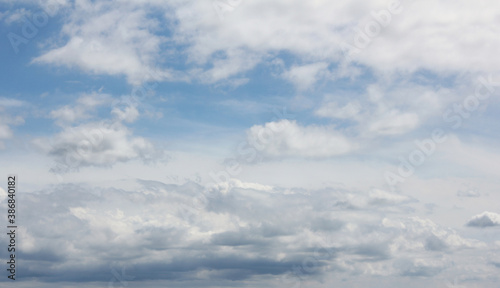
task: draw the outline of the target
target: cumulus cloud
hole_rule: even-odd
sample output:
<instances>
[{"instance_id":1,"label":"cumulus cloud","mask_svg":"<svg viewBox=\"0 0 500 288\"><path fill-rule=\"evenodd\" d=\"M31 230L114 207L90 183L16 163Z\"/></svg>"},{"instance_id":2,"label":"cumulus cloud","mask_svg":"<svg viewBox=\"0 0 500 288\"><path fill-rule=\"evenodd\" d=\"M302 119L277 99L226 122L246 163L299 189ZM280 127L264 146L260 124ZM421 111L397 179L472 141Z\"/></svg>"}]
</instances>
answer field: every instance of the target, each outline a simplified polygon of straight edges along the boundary
<instances>
[{"instance_id":1,"label":"cumulus cloud","mask_svg":"<svg viewBox=\"0 0 500 288\"><path fill-rule=\"evenodd\" d=\"M315 108L314 113L317 117L330 119L334 123L347 123L351 131L364 139L408 134L421 127L425 122L430 121L442 116L444 107L459 99L464 93L461 86L453 90L445 87L439 87L435 88L417 83L404 83L389 81L386 83L369 84L362 93L325 94L322 101Z\"/></svg>"},{"instance_id":2,"label":"cumulus cloud","mask_svg":"<svg viewBox=\"0 0 500 288\"><path fill-rule=\"evenodd\" d=\"M487 73L495 71L498 66L495 47L500 44L493 24L498 22L498 9L484 9L483 5L462 1L454 3L427 1L412 2L402 1L390 11L391 2L373 1L368 4L364 1L315 1L311 2L281 0L270 3L265 1L234 2L230 8L222 11L224 18L220 19L221 7L229 4L216 5L210 1L129 1L77 1L70 7L71 17L66 17L61 34L62 44L43 53L35 62L77 67L89 73L127 76L130 82L139 83L153 63L162 63L163 67L158 79L175 79L170 69L174 66L173 59L178 56L185 58L192 77L209 81L221 81L245 72L281 52L286 52L302 60L303 65L291 67L284 75L302 90L316 81L328 63L341 63L348 66L352 63L379 71L410 73L422 69L446 74L470 69ZM166 53L160 53L160 46L173 43L186 47L181 51L172 49ZM378 28L373 36L373 22ZM351 62L344 57L346 53L350 55ZM156 10L161 15L151 17ZM364 37L364 43L355 42ZM487 7L498 4L489 2Z\"/></svg>"},{"instance_id":3,"label":"cumulus cloud","mask_svg":"<svg viewBox=\"0 0 500 288\"><path fill-rule=\"evenodd\" d=\"M88 94L84 94L79 97L74 105L66 105L50 112L50 117L56 120L56 123L62 126L66 126L82 120L86 120L92 117L92 114L95 113L98 107L109 103L111 99L111 95L100 93L94 93Z\"/></svg>"},{"instance_id":4,"label":"cumulus cloud","mask_svg":"<svg viewBox=\"0 0 500 288\"><path fill-rule=\"evenodd\" d=\"M389 2L370 2L368 6L362 1L348 2L315 1L306 3L299 1L274 1L270 3L259 1L248 3L241 3L237 8L226 13L223 21L207 13L200 17L200 11L207 11L211 8L208 3L188 2L183 5L182 13L178 13L180 33L190 32L188 38L193 44L192 53L197 52L198 57L209 57L214 51L230 49L234 47L247 47L255 51L289 51L296 55L319 60L342 61L342 43L354 44L354 40L370 21L374 21L373 14L383 10L388 10ZM488 12L486 18L481 17L471 18L471 11L481 11L482 7L463 1L453 7L441 2L438 6L434 2L426 1L411 4L403 1L397 13L390 16L392 20L374 39L370 39L369 45L353 58L358 62L382 70L390 69L413 70L418 68L431 69L464 69L468 64L488 70L492 70L493 66L485 60L489 57L477 57L483 59L478 63L469 59L459 59L459 55L475 55L468 47L476 47L479 39L495 45L496 41L491 37L490 20L495 19L496 12ZM431 6L437 15L456 15L467 15L466 21L486 29L476 34L473 29L456 22L453 17L432 17L428 12ZM446 49L435 42L446 40L449 45ZM415 31L410 28L418 21L420 29ZM423 47L431 49L432 53L421 53ZM465 33L476 40L460 37L461 33ZM477 47L490 55L492 50ZM449 55L449 46L453 47L454 55ZM435 29L437 24L441 29Z\"/></svg>"},{"instance_id":5,"label":"cumulus cloud","mask_svg":"<svg viewBox=\"0 0 500 288\"><path fill-rule=\"evenodd\" d=\"M66 170L72 170L87 166L99 166L108 167L119 162L126 162L135 159L140 159L146 162L154 161L158 157L160 152L156 151L153 145L147 140L141 137L134 137L130 129L118 122L112 123L103 121L101 122L94 122L73 127L64 128L60 133L54 136L52 140L37 139L34 143L57 162L54 168L55 172L62 172Z\"/></svg>"},{"instance_id":6,"label":"cumulus cloud","mask_svg":"<svg viewBox=\"0 0 500 288\"><path fill-rule=\"evenodd\" d=\"M486 211L473 217L468 221L467 226L474 227L486 228L487 227L500 226L500 215L496 213Z\"/></svg>"},{"instance_id":7,"label":"cumulus cloud","mask_svg":"<svg viewBox=\"0 0 500 288\"><path fill-rule=\"evenodd\" d=\"M126 162L136 159L142 160L147 163L162 159L162 152L154 147L153 143L142 137L134 136L132 130L123 123L133 123L140 115L135 103L115 100L107 94L94 93L81 95L73 105L67 105L52 111L50 115L63 130L51 138L40 138L34 140L35 145L57 162L51 171L58 172L66 172L89 166L108 167L120 162ZM96 109L105 105L109 105L111 118L106 120L97 120Z\"/></svg>"},{"instance_id":8,"label":"cumulus cloud","mask_svg":"<svg viewBox=\"0 0 500 288\"><path fill-rule=\"evenodd\" d=\"M170 76L166 69L160 70L156 69L153 64L160 59L160 46L164 41L163 36L155 34L156 31L161 30L157 21L148 17L150 11L147 6L136 5L133 1L122 1L118 2L108 1L99 2L85 1L77 1L73 4L71 15L63 27L61 36L68 39L64 45L53 49L34 59L34 63L45 63L78 68L88 73L95 74L120 75L126 76L129 82L137 85L147 81L156 80L164 80Z\"/></svg>"},{"instance_id":9,"label":"cumulus cloud","mask_svg":"<svg viewBox=\"0 0 500 288\"><path fill-rule=\"evenodd\" d=\"M276 158L289 156L294 157L330 157L345 154L352 151L357 147L348 138L337 131L333 127L313 126L301 126L294 121L286 120L281 120L276 122L270 122L263 125L256 125L250 128L247 132L247 136L248 142L267 157Z\"/></svg>"},{"instance_id":10,"label":"cumulus cloud","mask_svg":"<svg viewBox=\"0 0 500 288\"><path fill-rule=\"evenodd\" d=\"M336 207L333 214L331 203L349 200L349 195L357 194L368 202L372 196L366 193L328 189L306 193L301 189L291 191L280 188L234 182L228 191L209 189L191 182L181 185L165 184L157 181L139 180L139 188L134 191L69 184L60 185L34 193L24 193L20 199L24 205L22 216L23 230L20 236L20 255L24 260L26 280L35 277L43 281L60 282L68 280L85 282L106 281L113 275L113 267L126 268L131 282L160 281L164 284L198 286L200 281L206 286L215 287L236 280L244 280L265 284L273 277L280 277L277 287L285 285L284 278L298 283L302 281L320 281L329 274L343 279L346 275L403 277L431 277L449 268L452 262L450 258L443 258L441 252L453 253L455 264L470 260L459 255L464 248L479 250L485 248L475 241L463 238L454 231L423 218L399 216L383 217L384 206L359 208L355 217L351 208ZM3 234L0 243L6 243L7 239Z\"/></svg>"}]
</instances>

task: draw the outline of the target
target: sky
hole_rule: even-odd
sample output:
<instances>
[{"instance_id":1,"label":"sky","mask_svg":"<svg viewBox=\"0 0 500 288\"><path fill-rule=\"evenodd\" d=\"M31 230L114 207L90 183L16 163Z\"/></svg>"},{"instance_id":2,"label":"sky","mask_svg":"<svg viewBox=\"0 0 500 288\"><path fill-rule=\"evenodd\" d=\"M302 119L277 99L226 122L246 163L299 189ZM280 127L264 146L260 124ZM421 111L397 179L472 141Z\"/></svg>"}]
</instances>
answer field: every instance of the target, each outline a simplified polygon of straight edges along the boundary
<instances>
[{"instance_id":1,"label":"sky","mask_svg":"<svg viewBox=\"0 0 500 288\"><path fill-rule=\"evenodd\" d=\"M100 0L0 0L0 191L0 205L6 227L8 203L7 176L17 176L17 287L372 287L498 287L500 271L500 137L500 57L500 4L492 0L348 1L300 0ZM0 235L0 261L7 263L9 234ZM0 286L12 285L4 268Z\"/></svg>"}]
</instances>

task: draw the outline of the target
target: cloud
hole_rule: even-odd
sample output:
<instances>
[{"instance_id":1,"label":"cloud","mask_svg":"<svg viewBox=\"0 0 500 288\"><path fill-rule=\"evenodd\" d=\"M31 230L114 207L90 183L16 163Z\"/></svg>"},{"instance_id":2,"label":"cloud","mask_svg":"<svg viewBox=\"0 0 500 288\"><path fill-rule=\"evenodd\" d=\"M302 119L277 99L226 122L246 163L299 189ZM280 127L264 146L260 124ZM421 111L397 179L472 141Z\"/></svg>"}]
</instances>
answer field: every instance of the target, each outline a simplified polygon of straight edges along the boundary
<instances>
[{"instance_id":1,"label":"cloud","mask_svg":"<svg viewBox=\"0 0 500 288\"><path fill-rule=\"evenodd\" d=\"M0 107L20 107L26 105L26 104L24 101L20 100L17 99L0 97Z\"/></svg>"},{"instance_id":2,"label":"cloud","mask_svg":"<svg viewBox=\"0 0 500 288\"><path fill-rule=\"evenodd\" d=\"M471 189L467 190L461 190L457 191L457 196L462 197L471 197L476 198L481 196L481 192L480 194L478 191Z\"/></svg>"},{"instance_id":3,"label":"cloud","mask_svg":"<svg viewBox=\"0 0 500 288\"><path fill-rule=\"evenodd\" d=\"M351 119L356 120L359 118L361 110L361 105L357 100L350 102L340 108L337 102L329 102L325 103L319 108L315 111L315 115L326 118L339 119Z\"/></svg>"},{"instance_id":4,"label":"cloud","mask_svg":"<svg viewBox=\"0 0 500 288\"><path fill-rule=\"evenodd\" d=\"M77 170L82 167L94 166L99 167L109 167L120 162L126 162L136 159L142 160L147 163L163 159L163 152L155 148L153 144L145 138L134 136L131 130L123 123L132 123L138 118L140 114L137 108L137 103L127 102L125 98L115 99L106 94L93 93L80 96L73 105L67 105L52 111L50 115L63 130L51 138L39 138L34 140L35 146L52 158L56 163L52 171L59 173ZM97 120L96 109L110 104L110 119Z\"/></svg>"},{"instance_id":5,"label":"cloud","mask_svg":"<svg viewBox=\"0 0 500 288\"><path fill-rule=\"evenodd\" d=\"M14 134L10 126L15 126L24 124L24 118L19 115L13 116L9 115L15 111L19 111L17 109L26 105L25 101L16 100L18 99L0 97L0 150L4 149L5 147L3 140L11 139Z\"/></svg>"},{"instance_id":6,"label":"cloud","mask_svg":"<svg viewBox=\"0 0 500 288\"><path fill-rule=\"evenodd\" d=\"M111 123L105 121L101 121L77 126L64 128L60 133L54 136L52 140L40 139L35 140L35 144L56 161L56 166L52 169L56 172L64 172L67 170L78 170L79 167L94 166L108 167L120 162L126 162L134 159L138 159L148 162L155 161L160 154L149 141L141 137L133 137L131 131L125 126L118 122Z\"/></svg>"},{"instance_id":7,"label":"cloud","mask_svg":"<svg viewBox=\"0 0 500 288\"><path fill-rule=\"evenodd\" d=\"M197 1L188 1L176 7L178 24L174 31L177 37L189 45L188 56L200 63L211 62L216 52L243 49L262 55L284 51L311 64L321 62L334 63L345 62L343 44L355 45L354 40L366 31L366 25L374 20L374 14L386 13L391 2L378 1L367 4L362 1L317 1L311 2L278 0L271 3L264 1L241 2L237 7L226 12L222 22L216 13L207 13L214 10L211 4ZM445 2L423 1L416 3L401 1L401 12L390 15L390 20L377 36L369 38L370 44L353 57L354 63L382 71L414 71L424 69L446 73L471 69L489 72L495 71L498 65L486 59L494 59L494 47L498 46L500 40L495 39L491 23L498 23L498 12L493 8L481 18L476 12L484 11L482 5L463 1L449 5ZM478 45L478 43L488 43L488 45ZM456 22L461 18L465 22ZM416 22L419 28L414 30ZM242 61L236 58L232 61Z\"/></svg>"},{"instance_id":8,"label":"cloud","mask_svg":"<svg viewBox=\"0 0 500 288\"><path fill-rule=\"evenodd\" d=\"M374 205L394 205L412 201L411 200L411 199L407 196L390 193L379 189L373 189L370 193L369 195L370 199L370 203Z\"/></svg>"},{"instance_id":9,"label":"cloud","mask_svg":"<svg viewBox=\"0 0 500 288\"><path fill-rule=\"evenodd\" d=\"M13 23L20 22L22 18L29 15L30 14L25 8L22 8L11 11L6 11L5 13L1 14L0 15L1 16L0 19L5 17L5 19L3 20L7 25L11 25Z\"/></svg>"},{"instance_id":10,"label":"cloud","mask_svg":"<svg viewBox=\"0 0 500 288\"><path fill-rule=\"evenodd\" d=\"M379 216L387 208L359 207L355 217L351 209L338 207L332 212L331 203L346 200L350 194L360 194L353 191L339 191L331 188L303 193L299 190L287 191L278 187L271 188L255 183L250 186L237 181L228 191L211 190L191 182L180 185L167 184L155 181L138 180L138 189L127 190L70 184L58 185L33 193L24 193L19 200L24 203L23 216L24 229L20 235L20 255L25 261L25 279L36 277L42 281L60 282L64 281L93 282L107 281L113 275L110 267L126 268L130 282L159 281L164 284L198 286L197 281L213 287L236 280L261 281L265 284L272 277L288 275L296 281L317 281L333 273L339 276L357 275L361 276L418 277L432 277L449 268L452 261L435 252L445 251L453 254L453 262L458 263L471 260L460 255L463 248L474 249L475 253L483 252L484 247L426 219L392 215L389 219ZM362 193L359 197L370 199L369 193ZM6 244L7 238L2 236L0 242Z\"/></svg>"},{"instance_id":11,"label":"cloud","mask_svg":"<svg viewBox=\"0 0 500 288\"><path fill-rule=\"evenodd\" d=\"M97 108L106 104L110 104L111 97L110 95L101 93L95 93L84 94L79 97L74 105L67 105L52 111L51 110L50 117L55 119L57 124L61 126L66 126L82 120L86 120L92 117L92 113L95 113Z\"/></svg>"},{"instance_id":12,"label":"cloud","mask_svg":"<svg viewBox=\"0 0 500 288\"><path fill-rule=\"evenodd\" d=\"M415 113L402 113L396 110L392 110L385 115L376 120L372 123L368 124L368 131L376 134L383 135L394 135L403 134L414 129L418 126L419 122L419 116Z\"/></svg>"},{"instance_id":13,"label":"cloud","mask_svg":"<svg viewBox=\"0 0 500 288\"><path fill-rule=\"evenodd\" d=\"M469 220L467 224L467 226L474 227L486 228L487 227L500 226L500 215L496 213L484 211L483 213L476 215Z\"/></svg>"},{"instance_id":14,"label":"cloud","mask_svg":"<svg viewBox=\"0 0 500 288\"><path fill-rule=\"evenodd\" d=\"M293 83L299 90L306 90L310 88L320 79L325 77L328 72L328 63L321 62L299 66L294 66L289 69L282 74L282 77Z\"/></svg>"},{"instance_id":15,"label":"cloud","mask_svg":"<svg viewBox=\"0 0 500 288\"><path fill-rule=\"evenodd\" d=\"M154 63L160 60L160 45L165 42L162 36L154 34L160 29L160 24L154 19L148 17L150 11L147 6L141 6L129 1L122 1L118 2L108 1L96 3L89 1L76 1L69 17L63 27L61 36L68 39L64 45L50 50L33 60L34 63L43 63L78 68L90 74L119 75L125 75L130 83L137 85L147 81L167 79L170 75L165 69L159 70L154 68Z\"/></svg>"},{"instance_id":16,"label":"cloud","mask_svg":"<svg viewBox=\"0 0 500 288\"><path fill-rule=\"evenodd\" d=\"M276 122L270 122L263 125L256 125L250 128L247 132L247 136L248 142L264 155L271 158L290 157L308 157L312 158L323 157L330 157L345 154L352 151L357 147L349 139L341 134L332 127L312 126L300 126L295 121L285 120L281 120Z\"/></svg>"},{"instance_id":17,"label":"cloud","mask_svg":"<svg viewBox=\"0 0 500 288\"><path fill-rule=\"evenodd\" d=\"M450 75L465 70L487 73L495 71L498 66L495 49L499 44L493 24L498 22L498 9L488 9L486 13L483 6L465 1L460 1L451 5L445 2L423 1L416 3L401 2L397 12L387 12L391 2L377 1L367 4L363 1L328 1L324 0L311 2L280 0L270 3L261 0L232 3L235 7L223 12L223 20L219 16L221 8L210 1L159 1L155 0L135 1L124 0L94 3L90 1L77 1L68 11L70 17L65 17L59 40L64 39L61 45L55 44L33 62L52 64L78 68L88 73L110 75L125 75L130 83L139 84L155 62L161 64L158 80L187 79L174 73L172 68L178 64L174 59L182 59L180 64L188 68L190 77L205 82L224 81L253 69L260 63L270 61L283 51L305 64L292 65L283 76L295 83L299 89L306 89L319 79L327 65L335 63L342 67L359 66L377 71L393 73L412 73L422 69ZM368 36L370 25L378 26L376 35ZM350 51L354 51L350 62L343 56ZM389 13L387 24L380 19L384 13ZM365 45L356 44L356 40L365 37ZM160 47L167 47L167 52L160 52ZM346 52L346 44L353 48Z\"/></svg>"},{"instance_id":18,"label":"cloud","mask_svg":"<svg viewBox=\"0 0 500 288\"><path fill-rule=\"evenodd\" d=\"M430 277L434 276L438 274L446 268L440 261L430 261L422 259L413 260L407 259L399 261L396 264L397 269L399 269L402 276L421 277Z\"/></svg>"},{"instance_id":19,"label":"cloud","mask_svg":"<svg viewBox=\"0 0 500 288\"><path fill-rule=\"evenodd\" d=\"M337 94L325 94L322 101L316 105L313 114L318 117L330 119L333 123L341 123L357 136L364 139L403 135L413 132L427 122L435 121L437 117L442 117L444 106L452 103L454 99L459 99L458 95L463 94L462 87L458 87L453 90L443 87L434 88L407 80L403 82L389 80L367 85L362 93L344 92Z\"/></svg>"},{"instance_id":20,"label":"cloud","mask_svg":"<svg viewBox=\"0 0 500 288\"><path fill-rule=\"evenodd\" d=\"M135 106L132 105L125 107L124 108L123 110L115 106L111 112L111 114L115 116L118 120L130 123L134 122L139 116L139 112Z\"/></svg>"},{"instance_id":21,"label":"cloud","mask_svg":"<svg viewBox=\"0 0 500 288\"><path fill-rule=\"evenodd\" d=\"M8 139L12 137L12 132L8 126L2 123L1 125L0 123L0 139Z\"/></svg>"}]
</instances>

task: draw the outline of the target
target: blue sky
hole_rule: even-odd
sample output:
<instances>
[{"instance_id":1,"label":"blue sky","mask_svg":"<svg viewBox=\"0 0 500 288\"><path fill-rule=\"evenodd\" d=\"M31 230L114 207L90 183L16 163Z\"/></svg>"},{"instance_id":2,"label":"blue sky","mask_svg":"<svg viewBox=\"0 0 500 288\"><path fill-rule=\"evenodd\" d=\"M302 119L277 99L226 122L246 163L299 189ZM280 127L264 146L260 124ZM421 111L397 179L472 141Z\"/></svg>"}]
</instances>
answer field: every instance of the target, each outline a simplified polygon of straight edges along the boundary
<instances>
[{"instance_id":1,"label":"blue sky","mask_svg":"<svg viewBox=\"0 0 500 288\"><path fill-rule=\"evenodd\" d=\"M498 59L500 6L492 1L351 1L145 0L78 0L20 1L0 0L0 174L17 174L20 180L20 287L226 287L496 287L500 265L499 148L500 63ZM0 186L0 205L6 209L6 187Z\"/></svg>"}]
</instances>

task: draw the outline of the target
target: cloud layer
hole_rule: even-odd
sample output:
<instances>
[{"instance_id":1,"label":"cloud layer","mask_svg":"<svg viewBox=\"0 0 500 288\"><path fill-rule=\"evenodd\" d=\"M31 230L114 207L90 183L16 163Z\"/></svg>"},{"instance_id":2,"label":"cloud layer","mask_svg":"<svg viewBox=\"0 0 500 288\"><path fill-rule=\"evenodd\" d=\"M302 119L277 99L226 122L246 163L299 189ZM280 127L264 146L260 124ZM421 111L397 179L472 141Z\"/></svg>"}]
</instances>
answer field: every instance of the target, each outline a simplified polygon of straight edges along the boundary
<instances>
[{"instance_id":1,"label":"cloud layer","mask_svg":"<svg viewBox=\"0 0 500 288\"><path fill-rule=\"evenodd\" d=\"M277 187L260 191L256 185L234 185L228 191L210 190L197 184L169 185L160 182L140 180L138 190L132 191L67 184L20 196L23 206L20 249L24 267L23 278L52 281L106 282L113 275L111 270L125 268L132 282L139 281L161 280L171 284L188 283L193 286L232 281L274 281L277 288L287 284L310 283L352 275L367 277L418 277L431 277L454 270L453 263L469 262L467 251L483 251L499 248L490 247L480 241L464 238L455 231L440 226L424 218L403 216L412 209L412 200L407 197L377 190L366 193L333 189L310 191L288 190ZM475 278L497 268L480 259L475 259ZM7 240L2 235L2 244Z\"/></svg>"},{"instance_id":2,"label":"cloud layer","mask_svg":"<svg viewBox=\"0 0 500 288\"><path fill-rule=\"evenodd\" d=\"M175 79L170 70L176 66L174 59L181 56L190 66L190 77L210 82L224 80L252 69L258 64L283 51L289 52L303 61L305 65L290 68L283 76L293 82L302 90L322 78L331 77L331 73L324 73L328 63L338 63L362 65L379 71L410 73L421 69L445 73L456 73L467 71L488 73L496 71L496 47L500 44L495 36L497 32L498 10L486 8L496 4L489 1L478 2L460 1L450 5L446 2L424 1L415 2L401 1L373 1L368 4L362 1L316 1L312 2L294 1L236 1L229 4L223 1L148 1L80 1L67 5L72 17L66 17L61 37L66 40L42 54L34 61L78 68L91 73L114 75L125 75L131 83L140 83L154 63L162 63L163 67L159 79ZM185 46L182 51L171 48L172 44Z\"/></svg>"}]
</instances>

